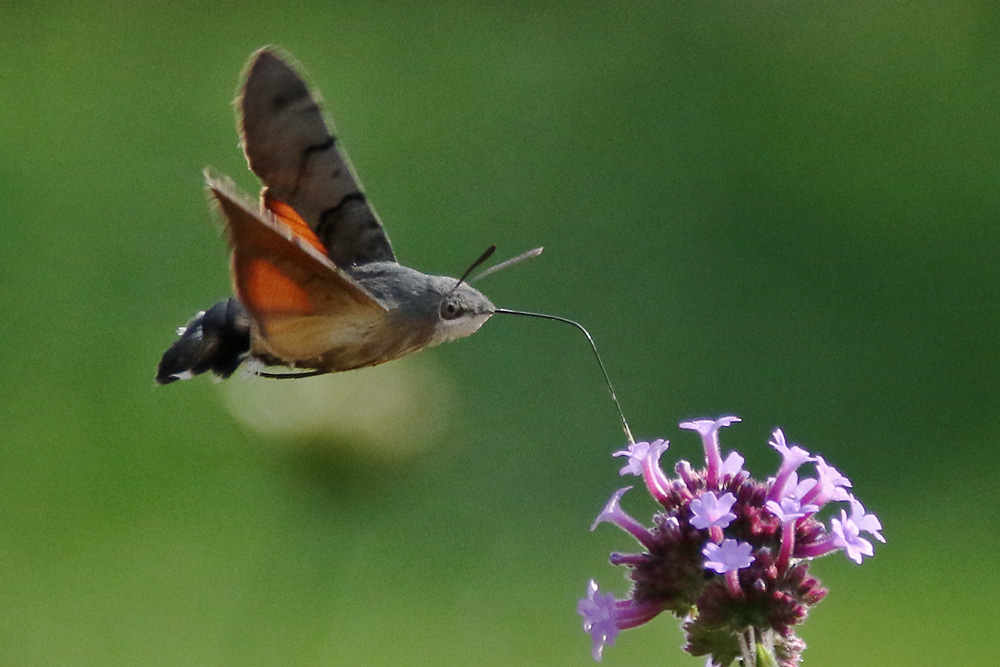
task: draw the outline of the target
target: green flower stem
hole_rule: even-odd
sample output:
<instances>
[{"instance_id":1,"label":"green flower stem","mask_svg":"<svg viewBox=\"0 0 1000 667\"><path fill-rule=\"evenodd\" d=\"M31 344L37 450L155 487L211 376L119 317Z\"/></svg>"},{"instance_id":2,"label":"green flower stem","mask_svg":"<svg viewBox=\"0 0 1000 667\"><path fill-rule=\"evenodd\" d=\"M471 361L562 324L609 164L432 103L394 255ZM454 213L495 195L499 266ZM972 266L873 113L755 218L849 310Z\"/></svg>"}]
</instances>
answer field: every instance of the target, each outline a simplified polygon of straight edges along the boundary
<instances>
[{"instance_id":1,"label":"green flower stem","mask_svg":"<svg viewBox=\"0 0 1000 667\"><path fill-rule=\"evenodd\" d=\"M757 667L778 667L778 663L773 653L773 649L770 649L762 643L758 642L756 645L756 663Z\"/></svg>"}]
</instances>

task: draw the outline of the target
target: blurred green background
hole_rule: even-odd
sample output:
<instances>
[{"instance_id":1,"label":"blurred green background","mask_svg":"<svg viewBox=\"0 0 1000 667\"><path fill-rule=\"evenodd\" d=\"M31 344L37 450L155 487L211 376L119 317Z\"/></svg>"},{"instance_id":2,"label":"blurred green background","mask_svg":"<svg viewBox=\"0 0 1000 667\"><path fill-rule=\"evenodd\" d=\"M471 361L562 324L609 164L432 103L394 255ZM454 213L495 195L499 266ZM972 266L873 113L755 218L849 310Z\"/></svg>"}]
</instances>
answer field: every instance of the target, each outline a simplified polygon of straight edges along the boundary
<instances>
[{"instance_id":1,"label":"blurred green background","mask_svg":"<svg viewBox=\"0 0 1000 667\"><path fill-rule=\"evenodd\" d=\"M772 473L778 460L765 441L774 426L844 470L867 506L882 517L888 542L861 568L836 555L812 566L831 592L803 628L809 666L977 664L1000 649L993 603L999 593L997 518L983 503L997 485L998 327L1000 323L1000 4L991 0L878 2L538 2L4 3L0 25L0 294L3 433L0 463L0 665L584 665L591 659L574 607L590 576L621 596L628 586L606 555L635 545L615 528L586 529L620 479L610 454L624 439L583 337L561 325L497 317L472 338L374 370L289 383L198 380L159 389L151 382L157 361L187 317L227 295L226 251L202 192L201 169L210 164L252 193L257 186L238 149L231 104L244 60L261 44L281 44L297 57L320 92L404 263L425 271L456 275L491 242L506 256L543 244L544 256L478 284L498 304L579 318L596 337L637 436L672 439L666 462L699 456L697 438L676 428L678 420L735 413L745 421L722 435L760 477ZM622 635L604 658L608 665L703 665L682 653L675 620L665 617ZM624 505L646 521L653 503L635 491Z\"/></svg>"}]
</instances>

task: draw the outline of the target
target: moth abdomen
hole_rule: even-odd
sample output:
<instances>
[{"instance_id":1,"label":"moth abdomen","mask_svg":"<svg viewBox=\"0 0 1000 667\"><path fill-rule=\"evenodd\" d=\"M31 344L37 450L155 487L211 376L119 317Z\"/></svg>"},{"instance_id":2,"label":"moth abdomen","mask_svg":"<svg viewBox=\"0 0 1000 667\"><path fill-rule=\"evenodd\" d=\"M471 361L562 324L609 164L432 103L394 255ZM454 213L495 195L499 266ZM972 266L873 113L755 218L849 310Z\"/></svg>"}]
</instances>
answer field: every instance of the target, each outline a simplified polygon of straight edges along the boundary
<instances>
[{"instance_id":1,"label":"moth abdomen","mask_svg":"<svg viewBox=\"0 0 1000 667\"><path fill-rule=\"evenodd\" d=\"M210 371L223 378L228 378L247 357L250 349L250 322L247 312L237 299L229 298L194 316L188 324L179 331L180 337L163 355L157 370L156 381L160 385L190 378L202 373Z\"/></svg>"}]
</instances>

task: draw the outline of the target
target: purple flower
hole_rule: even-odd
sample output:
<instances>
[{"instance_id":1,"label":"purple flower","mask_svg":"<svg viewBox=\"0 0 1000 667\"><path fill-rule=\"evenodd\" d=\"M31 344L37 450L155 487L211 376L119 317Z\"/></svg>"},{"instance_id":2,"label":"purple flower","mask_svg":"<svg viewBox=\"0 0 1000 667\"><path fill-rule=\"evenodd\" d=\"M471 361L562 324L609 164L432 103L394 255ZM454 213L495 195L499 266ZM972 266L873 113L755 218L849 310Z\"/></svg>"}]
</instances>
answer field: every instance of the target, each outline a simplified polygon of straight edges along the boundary
<instances>
[{"instance_id":1,"label":"purple flower","mask_svg":"<svg viewBox=\"0 0 1000 667\"><path fill-rule=\"evenodd\" d=\"M858 528L861 532L865 532L871 535L884 544L886 539L881 535L882 525L879 519L873 514L867 514L862 503L852 496L848 497L851 507L851 520Z\"/></svg>"},{"instance_id":2,"label":"purple flower","mask_svg":"<svg viewBox=\"0 0 1000 667\"><path fill-rule=\"evenodd\" d=\"M627 488L615 492L593 524L612 523L629 533L641 545L638 553L612 553L610 563L627 568L632 590L622 601L598 591L593 581L579 607L585 629L592 637L594 659L600 659L605 646L612 646L619 632L646 623L665 610L682 619L689 654L709 657L709 664L730 665L737 659L749 664L749 650L758 645L770 647L780 667L797 666L805 645L795 634L795 627L804 621L810 608L824 598L826 591L808 571L811 559L840 550L857 563L875 551L863 532L884 543L881 522L847 491L852 483L822 458L787 442L781 429L774 430L770 444L782 457L775 476L760 482L743 469L744 457L733 451L722 461L718 430L739 421L736 417L682 422L680 427L698 432L705 450L704 467L697 469L685 460L675 463L673 477L668 477L659 462L668 445L665 440L637 443L613 455L628 458L620 474L641 475L650 494L661 506L648 525L623 511L620 503ZM826 527L816 513L830 502L849 504ZM817 476L800 478L799 468L813 462Z\"/></svg>"},{"instance_id":3,"label":"purple flower","mask_svg":"<svg viewBox=\"0 0 1000 667\"><path fill-rule=\"evenodd\" d=\"M752 554L753 548L751 544L733 539L724 539L721 545L709 543L701 550L705 558L704 564L706 568L721 574L746 568L753 562L754 558Z\"/></svg>"},{"instance_id":4,"label":"purple flower","mask_svg":"<svg viewBox=\"0 0 1000 667\"><path fill-rule=\"evenodd\" d=\"M622 510L620 503L621 497L633 487L625 487L615 492L609 500L602 511L590 526L591 531L595 530L598 525L604 522L609 522L630 533L638 541L646 547L654 544L652 536L648 530L639 522Z\"/></svg>"},{"instance_id":5,"label":"purple flower","mask_svg":"<svg viewBox=\"0 0 1000 667\"><path fill-rule=\"evenodd\" d=\"M619 476L631 475L642 476L642 461L645 457L651 443L643 441L628 445L626 449L617 451L612 454L613 458L623 456L627 457L626 463L619 472Z\"/></svg>"},{"instance_id":6,"label":"purple flower","mask_svg":"<svg viewBox=\"0 0 1000 667\"><path fill-rule=\"evenodd\" d=\"M587 584L587 595L578 602L577 612L583 619L583 628L592 638L592 656L595 661L601 661L604 646L613 646L620 630L635 627L649 621L662 611L663 607L654 602L637 602L633 600L616 600L611 593L601 593L596 582L592 578Z\"/></svg>"},{"instance_id":7,"label":"purple flower","mask_svg":"<svg viewBox=\"0 0 1000 667\"><path fill-rule=\"evenodd\" d=\"M813 459L809 453L796 445L787 446L782 429L776 429L773 434L773 440L768 443L782 455L783 460L771 488L770 499L775 500L785 496L785 488L789 478L801 465Z\"/></svg>"},{"instance_id":8,"label":"purple flower","mask_svg":"<svg viewBox=\"0 0 1000 667\"><path fill-rule=\"evenodd\" d=\"M651 451L657 457L668 448L669 443L661 439L651 442L637 442L630 445L624 450L617 451L611 455L615 457L624 456L628 458L626 464L619 473L622 476L629 474L639 476L643 475L643 463Z\"/></svg>"},{"instance_id":9,"label":"purple flower","mask_svg":"<svg viewBox=\"0 0 1000 667\"><path fill-rule=\"evenodd\" d=\"M829 501L847 501L850 496L846 489L851 487L852 483L835 468L826 463L822 456L816 456L815 461L818 477L812 489L802 497L804 502L812 503L821 507Z\"/></svg>"},{"instance_id":10,"label":"purple flower","mask_svg":"<svg viewBox=\"0 0 1000 667\"><path fill-rule=\"evenodd\" d=\"M587 596L579 601L577 610L579 615L583 617L583 629L590 634L592 641L592 656L595 661L601 661L603 649L605 645L613 646L619 630L615 622L615 605L616 601L613 595L609 593L601 593L596 582L592 578L587 584Z\"/></svg>"},{"instance_id":11,"label":"purple flower","mask_svg":"<svg viewBox=\"0 0 1000 667\"><path fill-rule=\"evenodd\" d=\"M728 492L717 498L715 492L707 491L699 498L693 499L690 504L692 515L690 521L693 526L702 530L712 527L725 528L737 517L730 510L736 502L736 498L732 493Z\"/></svg>"},{"instance_id":12,"label":"purple flower","mask_svg":"<svg viewBox=\"0 0 1000 667\"><path fill-rule=\"evenodd\" d=\"M766 508L779 519L780 522L784 524L817 512L819 508L814 505L802 505L798 500L793 497L781 499L780 503L770 500L765 503Z\"/></svg>"},{"instance_id":13,"label":"purple flower","mask_svg":"<svg viewBox=\"0 0 1000 667\"><path fill-rule=\"evenodd\" d=\"M627 464L620 471L620 475L632 474L642 476L649 492L656 499L663 502L669 494L670 482L663 473L659 465L659 461L662 454L669 446L669 442L659 438L651 443L641 442L630 445L627 449L616 452L612 456L628 456Z\"/></svg>"},{"instance_id":14,"label":"purple flower","mask_svg":"<svg viewBox=\"0 0 1000 667\"><path fill-rule=\"evenodd\" d=\"M782 523L781 543L778 561L779 567L787 567L795 547L795 521L815 513L819 508L815 505L803 505L794 495L782 499L779 503L769 499L764 506Z\"/></svg>"},{"instance_id":15,"label":"purple flower","mask_svg":"<svg viewBox=\"0 0 1000 667\"><path fill-rule=\"evenodd\" d=\"M874 552L873 545L867 540L860 537L860 529L847 515L846 511L840 510L840 520L836 518L831 518L831 530L834 535L833 543L837 546L844 549L849 559L861 564L863 556L872 556Z\"/></svg>"},{"instance_id":16,"label":"purple flower","mask_svg":"<svg viewBox=\"0 0 1000 667\"><path fill-rule=\"evenodd\" d=\"M713 488L718 488L719 481L722 465L722 460L718 442L718 429L742 421L736 416L726 416L715 420L705 419L683 422L679 423L679 428L697 431L701 435L706 455L706 476L709 486Z\"/></svg>"}]
</instances>

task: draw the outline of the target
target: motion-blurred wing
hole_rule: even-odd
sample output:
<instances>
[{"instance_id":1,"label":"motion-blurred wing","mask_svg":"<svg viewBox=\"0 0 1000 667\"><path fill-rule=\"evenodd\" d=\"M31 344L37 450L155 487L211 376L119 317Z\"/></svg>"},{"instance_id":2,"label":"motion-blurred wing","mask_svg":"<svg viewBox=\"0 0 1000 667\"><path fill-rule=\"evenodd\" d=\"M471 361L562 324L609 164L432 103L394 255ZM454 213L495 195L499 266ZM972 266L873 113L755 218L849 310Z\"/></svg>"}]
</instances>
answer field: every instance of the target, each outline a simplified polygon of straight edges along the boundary
<instances>
[{"instance_id":1,"label":"motion-blurred wing","mask_svg":"<svg viewBox=\"0 0 1000 667\"><path fill-rule=\"evenodd\" d=\"M249 165L266 186L265 198L285 203L295 210L314 232L335 264L343 268L376 261L395 261L389 240L376 213L369 205L347 158L336 146L337 142L324 120L315 95L311 95L305 82L276 50L266 47L254 53L247 67L245 83L240 102L242 143Z\"/></svg>"},{"instance_id":2,"label":"motion-blurred wing","mask_svg":"<svg viewBox=\"0 0 1000 667\"><path fill-rule=\"evenodd\" d=\"M231 250L231 277L235 294L250 314L256 336L253 344L256 352L265 352L290 364L318 358L332 348L355 340L383 317L387 309L322 253L322 245L301 220L294 221L294 211L282 210L275 215L246 200L226 181L207 176L207 186L223 212Z\"/></svg>"}]
</instances>

